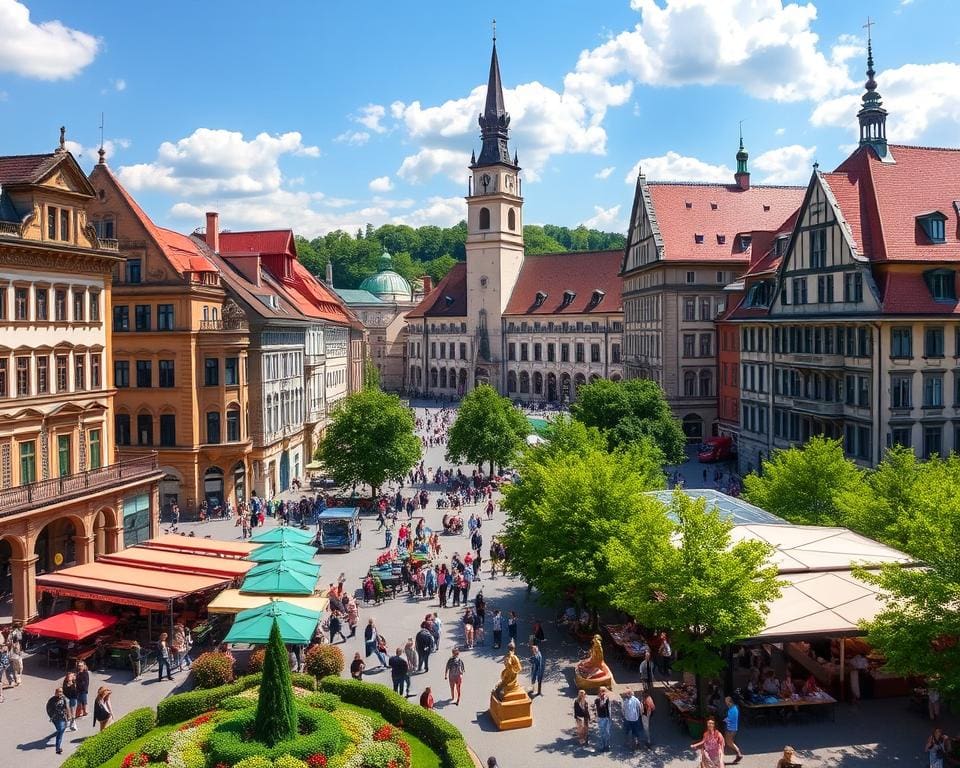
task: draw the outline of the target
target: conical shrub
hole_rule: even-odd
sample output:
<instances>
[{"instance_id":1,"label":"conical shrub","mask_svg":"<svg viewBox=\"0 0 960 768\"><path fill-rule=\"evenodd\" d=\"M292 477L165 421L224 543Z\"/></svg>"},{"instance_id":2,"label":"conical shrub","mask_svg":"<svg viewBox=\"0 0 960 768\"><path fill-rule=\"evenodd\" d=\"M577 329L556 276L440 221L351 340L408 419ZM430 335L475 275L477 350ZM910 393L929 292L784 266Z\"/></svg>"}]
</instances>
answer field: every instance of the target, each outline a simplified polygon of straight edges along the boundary
<instances>
[{"instance_id":1,"label":"conical shrub","mask_svg":"<svg viewBox=\"0 0 960 768\"><path fill-rule=\"evenodd\" d=\"M297 719L290 670L289 657L283 642L277 622L274 620L264 659L254 730L256 739L271 747L280 742L292 739L297 735Z\"/></svg>"}]
</instances>

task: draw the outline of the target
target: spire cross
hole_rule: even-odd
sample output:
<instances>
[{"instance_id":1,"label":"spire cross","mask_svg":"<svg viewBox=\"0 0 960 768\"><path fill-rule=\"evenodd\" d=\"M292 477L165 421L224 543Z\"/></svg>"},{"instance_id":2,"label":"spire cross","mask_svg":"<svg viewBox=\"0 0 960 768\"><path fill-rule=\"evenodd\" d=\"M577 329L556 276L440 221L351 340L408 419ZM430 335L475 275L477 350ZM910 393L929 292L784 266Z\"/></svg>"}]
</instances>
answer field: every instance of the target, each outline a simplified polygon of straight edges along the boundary
<instances>
[{"instance_id":1,"label":"spire cross","mask_svg":"<svg viewBox=\"0 0 960 768\"><path fill-rule=\"evenodd\" d=\"M863 26L863 28L866 28L868 32L868 44L871 40L871 35L872 29L871 31L872 26L876 24L876 22L871 20L868 15L867 21Z\"/></svg>"},{"instance_id":2,"label":"spire cross","mask_svg":"<svg viewBox=\"0 0 960 768\"><path fill-rule=\"evenodd\" d=\"M743 120L740 120L738 124L739 128L739 136L741 144L742 145L743 136L742 133L742 126Z\"/></svg>"},{"instance_id":3,"label":"spire cross","mask_svg":"<svg viewBox=\"0 0 960 768\"><path fill-rule=\"evenodd\" d=\"M496 41L496 21L495 17L492 21L492 25L493 37L492 37L494 44Z\"/></svg>"}]
</instances>

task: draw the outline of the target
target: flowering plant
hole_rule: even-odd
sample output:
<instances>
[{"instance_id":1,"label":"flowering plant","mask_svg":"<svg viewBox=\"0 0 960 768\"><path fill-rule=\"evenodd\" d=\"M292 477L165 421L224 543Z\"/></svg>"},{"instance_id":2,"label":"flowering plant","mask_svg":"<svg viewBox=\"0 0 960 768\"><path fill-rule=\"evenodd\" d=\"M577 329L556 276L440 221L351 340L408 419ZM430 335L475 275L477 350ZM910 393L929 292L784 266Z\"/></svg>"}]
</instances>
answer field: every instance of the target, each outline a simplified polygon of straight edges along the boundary
<instances>
[{"instance_id":1,"label":"flowering plant","mask_svg":"<svg viewBox=\"0 0 960 768\"><path fill-rule=\"evenodd\" d=\"M316 753L308 757L306 761L309 768L326 768L328 761L326 756L321 753Z\"/></svg>"},{"instance_id":2,"label":"flowering plant","mask_svg":"<svg viewBox=\"0 0 960 768\"><path fill-rule=\"evenodd\" d=\"M139 768L148 764L149 758L145 753L130 753L126 755L121 763L121 768Z\"/></svg>"}]
</instances>

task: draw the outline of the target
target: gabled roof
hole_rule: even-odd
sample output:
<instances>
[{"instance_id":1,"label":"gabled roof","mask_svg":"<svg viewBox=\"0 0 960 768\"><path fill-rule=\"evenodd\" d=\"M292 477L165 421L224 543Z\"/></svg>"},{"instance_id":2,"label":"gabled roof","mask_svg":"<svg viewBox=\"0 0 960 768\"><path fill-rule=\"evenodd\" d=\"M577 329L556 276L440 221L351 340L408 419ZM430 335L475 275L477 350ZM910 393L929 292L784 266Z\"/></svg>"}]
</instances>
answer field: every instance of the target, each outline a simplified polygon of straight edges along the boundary
<instances>
[{"instance_id":1,"label":"gabled roof","mask_svg":"<svg viewBox=\"0 0 960 768\"><path fill-rule=\"evenodd\" d=\"M432 291L413 309L407 314L407 318L446 317L466 317L467 309L466 262L457 262ZM449 295L451 302L445 300Z\"/></svg>"},{"instance_id":2,"label":"gabled roof","mask_svg":"<svg viewBox=\"0 0 960 768\"><path fill-rule=\"evenodd\" d=\"M919 314L933 314L937 315L960 314L960 302L953 300L947 301L934 299L922 272L897 272L887 273L878 277L878 288L880 292L884 314L912 315ZM954 275L955 284L958 278Z\"/></svg>"},{"instance_id":3,"label":"gabled roof","mask_svg":"<svg viewBox=\"0 0 960 768\"><path fill-rule=\"evenodd\" d=\"M39 182L59 161L65 154L48 153L44 154L7 156L0 157L0 185L34 184Z\"/></svg>"},{"instance_id":4,"label":"gabled roof","mask_svg":"<svg viewBox=\"0 0 960 768\"><path fill-rule=\"evenodd\" d=\"M272 230L233 232L222 231L219 236L221 253L227 255L244 253L249 254L281 254L286 253L292 248L294 239L292 230L285 229L281 230Z\"/></svg>"},{"instance_id":5,"label":"gabled roof","mask_svg":"<svg viewBox=\"0 0 960 768\"><path fill-rule=\"evenodd\" d=\"M623 249L601 251L573 252L525 256L520 273L503 315L552 315L603 314L622 311L622 288L619 273ZM574 291L575 297L567 306L562 306L565 291ZM594 290L600 290L605 294L598 303L592 304ZM538 291L546 294L546 299L537 307L536 300Z\"/></svg>"},{"instance_id":6,"label":"gabled roof","mask_svg":"<svg viewBox=\"0 0 960 768\"><path fill-rule=\"evenodd\" d=\"M335 294L324 285L300 262L294 259L292 263L293 281L280 286L295 305L307 316L339 323L344 323L356 327L362 327L358 320L346 307Z\"/></svg>"},{"instance_id":7,"label":"gabled roof","mask_svg":"<svg viewBox=\"0 0 960 768\"><path fill-rule=\"evenodd\" d=\"M770 279L776 276L782 262L784 253L778 253L776 247L777 242L781 237L790 235L794 229L801 213L799 207L774 231L754 231L750 233L751 239L749 250L751 254L751 264L739 280L741 293L723 315L722 320L743 319L769 315L769 307L749 307L745 306L751 284L765 278ZM728 286L727 290L733 289Z\"/></svg>"}]
</instances>

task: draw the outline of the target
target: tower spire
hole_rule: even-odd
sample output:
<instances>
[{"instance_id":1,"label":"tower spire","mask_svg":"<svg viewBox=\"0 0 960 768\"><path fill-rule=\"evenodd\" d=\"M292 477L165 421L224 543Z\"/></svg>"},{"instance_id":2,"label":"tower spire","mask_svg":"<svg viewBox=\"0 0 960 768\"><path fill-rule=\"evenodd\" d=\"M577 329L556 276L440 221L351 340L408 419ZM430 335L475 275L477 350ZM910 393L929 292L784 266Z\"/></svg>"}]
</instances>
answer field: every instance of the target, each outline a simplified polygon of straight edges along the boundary
<instances>
[{"instance_id":1,"label":"tower spire","mask_svg":"<svg viewBox=\"0 0 960 768\"><path fill-rule=\"evenodd\" d=\"M868 31L868 50L865 89L862 99L862 105L857 114L860 130L860 136L859 145L864 146L871 146L881 160L887 156L886 121L887 112L882 106L881 97L877 90L877 83L875 79L874 61L872 51L872 26L876 23L868 17L867 22L863 25Z\"/></svg>"},{"instance_id":2,"label":"tower spire","mask_svg":"<svg viewBox=\"0 0 960 768\"><path fill-rule=\"evenodd\" d=\"M739 123L739 148L736 154L736 161L737 169L735 175L735 182L737 186L744 190L749 189L750 183L750 174L748 168L748 153L745 149L743 140L742 127L742 119Z\"/></svg>"},{"instance_id":3,"label":"tower spire","mask_svg":"<svg viewBox=\"0 0 960 768\"><path fill-rule=\"evenodd\" d=\"M494 20L494 30L493 43L484 111L479 117L479 125L481 129L482 147L476 164L482 166L498 163L511 164L508 141L510 117L505 109L501 77L496 45L496 33Z\"/></svg>"}]
</instances>

